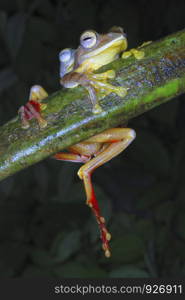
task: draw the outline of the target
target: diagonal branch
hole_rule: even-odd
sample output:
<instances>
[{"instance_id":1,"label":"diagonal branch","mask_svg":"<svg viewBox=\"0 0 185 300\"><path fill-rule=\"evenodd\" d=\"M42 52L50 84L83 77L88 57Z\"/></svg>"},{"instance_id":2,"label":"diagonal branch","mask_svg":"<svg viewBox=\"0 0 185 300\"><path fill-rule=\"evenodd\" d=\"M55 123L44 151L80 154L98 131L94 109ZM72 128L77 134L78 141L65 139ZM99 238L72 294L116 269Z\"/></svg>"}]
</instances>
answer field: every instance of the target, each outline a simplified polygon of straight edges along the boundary
<instances>
[{"instance_id":1,"label":"diagonal branch","mask_svg":"<svg viewBox=\"0 0 185 300\"><path fill-rule=\"evenodd\" d=\"M117 72L117 76L113 83L129 88L127 96L124 99L112 94L106 97L100 101L103 112L97 115L93 115L91 109L91 104L87 97L87 94L82 87L67 90L63 89L49 96L45 101L48 105L47 109L43 113L44 118L48 120L48 126L44 129L40 130L33 119L30 128L26 130L22 129L18 116L1 127L0 128L0 180L45 158L69 146L87 138L108 128L114 127L126 122L130 119L185 92L185 30L183 30L144 47L145 55L144 59L138 61L132 57L125 60L119 59L109 65L103 67L99 72L112 68Z\"/></svg>"}]
</instances>

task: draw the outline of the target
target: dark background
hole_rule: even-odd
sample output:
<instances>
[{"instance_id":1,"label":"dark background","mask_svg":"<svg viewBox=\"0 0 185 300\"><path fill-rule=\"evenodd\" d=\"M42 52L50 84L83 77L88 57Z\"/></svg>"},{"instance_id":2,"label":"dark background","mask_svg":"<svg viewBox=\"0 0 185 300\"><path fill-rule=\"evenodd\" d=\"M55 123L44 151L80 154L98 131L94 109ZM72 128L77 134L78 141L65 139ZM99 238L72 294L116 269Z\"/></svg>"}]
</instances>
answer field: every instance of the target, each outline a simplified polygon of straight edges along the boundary
<instances>
[{"instance_id":1,"label":"dark background","mask_svg":"<svg viewBox=\"0 0 185 300\"><path fill-rule=\"evenodd\" d=\"M183 95L133 120L128 125L137 131L137 139L125 152L95 172L93 178L98 199L101 203L103 214L108 222L108 227L112 235L112 258L106 259L103 255L96 222L85 202L85 195L82 183L77 176L78 164L56 161L47 159L7 179L0 183L0 277L78 277L82 278L93 277L185 277L185 186L184 182L185 168L185 123L184 119L185 107L185 96ZM113 25L123 26L128 36L129 47L134 47L145 41L158 39L185 27L185 0L154 1L142 0L138 1L128 0L118 1L112 0L100 1L96 0L60 1L0 0L0 124L4 123L16 115L19 107L27 101L30 87L34 84L41 84L50 93L60 89L59 80L59 67L58 54L61 49L68 47L77 47L81 31L91 28L104 33Z\"/></svg>"}]
</instances>

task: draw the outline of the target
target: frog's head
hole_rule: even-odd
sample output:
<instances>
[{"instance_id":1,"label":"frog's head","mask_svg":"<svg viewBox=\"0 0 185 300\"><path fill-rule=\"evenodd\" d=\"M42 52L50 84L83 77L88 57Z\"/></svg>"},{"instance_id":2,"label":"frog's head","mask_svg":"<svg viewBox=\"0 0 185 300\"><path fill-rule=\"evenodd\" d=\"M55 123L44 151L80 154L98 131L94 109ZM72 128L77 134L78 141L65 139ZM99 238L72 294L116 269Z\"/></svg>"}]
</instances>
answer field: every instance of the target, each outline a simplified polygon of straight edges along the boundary
<instances>
[{"instance_id":1,"label":"frog's head","mask_svg":"<svg viewBox=\"0 0 185 300\"><path fill-rule=\"evenodd\" d=\"M112 61L117 58L120 53L127 48L127 41L126 36L121 27L114 26L110 29L108 33L104 34L99 34L95 31L91 30L86 31L81 35L80 40L80 45L77 50L76 60L75 62L77 66L82 66L83 62L86 66L88 64L92 70L94 70Z\"/></svg>"}]
</instances>

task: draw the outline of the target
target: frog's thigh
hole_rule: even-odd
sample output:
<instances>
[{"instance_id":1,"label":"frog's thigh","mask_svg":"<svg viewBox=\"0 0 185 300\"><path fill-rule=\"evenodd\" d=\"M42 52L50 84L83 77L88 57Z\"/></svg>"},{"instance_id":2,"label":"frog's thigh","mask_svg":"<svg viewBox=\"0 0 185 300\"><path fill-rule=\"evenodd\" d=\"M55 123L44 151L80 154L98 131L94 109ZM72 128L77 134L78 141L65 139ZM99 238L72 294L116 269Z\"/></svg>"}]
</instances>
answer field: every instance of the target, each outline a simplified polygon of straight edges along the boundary
<instances>
[{"instance_id":1,"label":"frog's thigh","mask_svg":"<svg viewBox=\"0 0 185 300\"><path fill-rule=\"evenodd\" d=\"M72 147L67 148L67 151L69 152L59 152L52 157L58 160L61 160L75 162L85 163L91 159L92 155L96 153L100 150L101 146L101 144L99 143L86 143L86 141L84 141L71 146Z\"/></svg>"},{"instance_id":2,"label":"frog's thigh","mask_svg":"<svg viewBox=\"0 0 185 300\"><path fill-rule=\"evenodd\" d=\"M132 142L136 135L134 130L129 128L113 128L105 131L97 135L90 138L90 139L86 140L86 142L106 143L110 143L103 151L96 155L93 159L89 161L79 169L78 174L78 175L84 182L87 195L87 202L89 197L91 193L91 186L88 179L89 175L97 168L107 162L120 153Z\"/></svg>"}]
</instances>

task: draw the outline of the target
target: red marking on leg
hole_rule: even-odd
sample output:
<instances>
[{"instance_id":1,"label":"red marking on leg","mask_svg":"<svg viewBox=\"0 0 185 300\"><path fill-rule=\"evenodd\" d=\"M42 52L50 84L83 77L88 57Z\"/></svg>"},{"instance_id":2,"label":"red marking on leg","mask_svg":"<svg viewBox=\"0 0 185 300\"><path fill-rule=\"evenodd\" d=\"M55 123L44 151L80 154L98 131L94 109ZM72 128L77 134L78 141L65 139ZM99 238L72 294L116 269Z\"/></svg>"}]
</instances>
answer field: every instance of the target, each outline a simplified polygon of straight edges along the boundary
<instances>
[{"instance_id":1,"label":"red marking on leg","mask_svg":"<svg viewBox=\"0 0 185 300\"><path fill-rule=\"evenodd\" d=\"M23 106L23 118L27 120L29 120L33 118L33 116L29 109L30 108L28 108L25 106L27 105Z\"/></svg>"},{"instance_id":2,"label":"red marking on leg","mask_svg":"<svg viewBox=\"0 0 185 300\"><path fill-rule=\"evenodd\" d=\"M37 102L39 101L29 100L29 102L37 112L40 112L41 110L41 103Z\"/></svg>"},{"instance_id":3,"label":"red marking on leg","mask_svg":"<svg viewBox=\"0 0 185 300\"><path fill-rule=\"evenodd\" d=\"M120 140L110 140L109 143L113 143L120 142Z\"/></svg>"},{"instance_id":4,"label":"red marking on leg","mask_svg":"<svg viewBox=\"0 0 185 300\"><path fill-rule=\"evenodd\" d=\"M91 196L89 200L88 199L88 203L92 210L96 218L97 222L99 226L100 231L100 235L102 242L102 246L106 257L110 257L111 253L110 254L110 249L109 242L111 238L111 236L107 229L105 224L105 220L100 214L100 210L99 206L92 184L91 179L91 175L89 175L89 179L91 186Z\"/></svg>"},{"instance_id":5,"label":"red marking on leg","mask_svg":"<svg viewBox=\"0 0 185 300\"><path fill-rule=\"evenodd\" d=\"M32 100L28 101L23 107L24 113L24 117L26 120L30 120L34 118L38 118L36 116L38 112L40 115L41 108L41 104L39 102ZM36 115L33 115L35 114L31 111L29 106L31 105L33 108L33 109L36 113Z\"/></svg>"}]
</instances>

